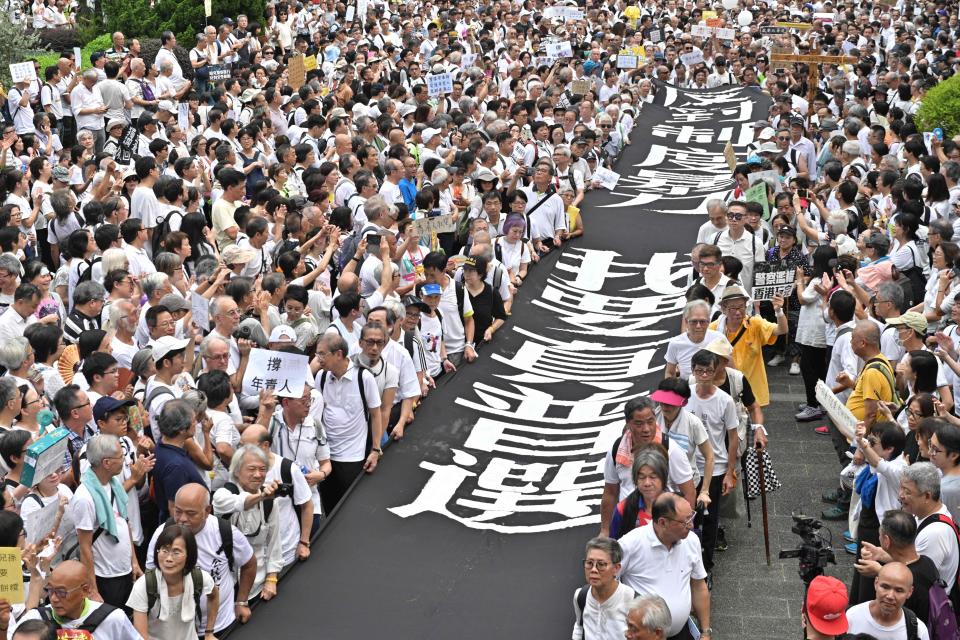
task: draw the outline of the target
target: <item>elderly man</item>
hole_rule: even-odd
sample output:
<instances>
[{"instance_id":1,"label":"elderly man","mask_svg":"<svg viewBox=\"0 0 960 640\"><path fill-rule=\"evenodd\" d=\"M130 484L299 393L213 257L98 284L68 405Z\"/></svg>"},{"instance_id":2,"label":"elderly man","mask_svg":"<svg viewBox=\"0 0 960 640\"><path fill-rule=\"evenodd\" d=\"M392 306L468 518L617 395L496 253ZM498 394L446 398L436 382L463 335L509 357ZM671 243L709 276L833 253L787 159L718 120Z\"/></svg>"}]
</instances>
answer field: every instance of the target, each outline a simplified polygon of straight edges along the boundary
<instances>
[{"instance_id":1,"label":"elderly man","mask_svg":"<svg viewBox=\"0 0 960 640\"><path fill-rule=\"evenodd\" d=\"M86 570L92 598L117 607L125 606L135 579L142 574L136 555L128 519L128 495L117 476L123 471L124 457L119 437L101 433L90 439L86 447L86 458L91 467L81 475L79 485L69 505L77 531L80 559Z\"/></svg>"},{"instance_id":2,"label":"elderly man","mask_svg":"<svg viewBox=\"0 0 960 640\"><path fill-rule=\"evenodd\" d=\"M280 527L280 509L275 508L275 493L280 484L276 481L264 483L270 466L269 455L256 445L246 444L236 449L230 464L230 481L213 494L214 515L227 519L245 535L254 551L257 569L250 593L251 597L261 596L264 601L269 600L277 595L278 574L284 566Z\"/></svg>"},{"instance_id":3,"label":"elderly man","mask_svg":"<svg viewBox=\"0 0 960 640\"><path fill-rule=\"evenodd\" d=\"M0 342L4 342L16 337L22 337L27 324L36 320L33 316L39 306L40 298L39 288L29 283L23 283L18 286L14 294L14 300L12 305L0 315ZM57 322L57 313L45 317L39 321L48 324Z\"/></svg>"},{"instance_id":4,"label":"elderly man","mask_svg":"<svg viewBox=\"0 0 960 640\"><path fill-rule=\"evenodd\" d=\"M559 248L562 242L562 233L568 231L564 203L553 187L554 170L548 162L540 162L534 167L532 185L521 189L527 194L527 202L525 214L528 218L530 238L537 252L543 255L552 248Z\"/></svg>"},{"instance_id":5,"label":"elderly man","mask_svg":"<svg viewBox=\"0 0 960 640\"><path fill-rule=\"evenodd\" d=\"M600 536L608 536L613 511L618 502L626 498L635 488L632 470L633 455L643 447L654 442L658 430L654 402L645 396L628 402L624 410L626 423L623 435L615 441L606 456L604 467L604 490L601 503L601 521ZM682 447L678 445L670 446L670 438L663 438L662 443L667 449L668 455L669 475L668 480L673 489L679 490L692 506L696 504L692 470L689 461Z\"/></svg>"},{"instance_id":6,"label":"elderly man","mask_svg":"<svg viewBox=\"0 0 960 640\"><path fill-rule=\"evenodd\" d=\"M910 638L915 637L921 640L929 640L930 636L924 621L918 619L915 613L904 607L904 603L913 594L913 577L910 571L902 562L890 562L881 569L875 580L876 596L874 600L853 606L846 613L849 635L866 634L879 638ZM908 630L915 625L916 631L915 636Z\"/></svg>"},{"instance_id":7,"label":"elderly man","mask_svg":"<svg viewBox=\"0 0 960 640\"><path fill-rule=\"evenodd\" d=\"M94 137L97 152L101 151L105 142L104 115L108 109L95 86L98 79L97 71L93 69L88 69L82 73L82 81L70 92L70 104L75 117L78 131L85 130L89 131Z\"/></svg>"},{"instance_id":8,"label":"elderly man","mask_svg":"<svg viewBox=\"0 0 960 640\"><path fill-rule=\"evenodd\" d=\"M155 501L159 510L159 521L163 521L174 511L174 498L181 487L193 483L204 484L205 480L185 449L188 442L193 443L196 426L193 409L189 403L180 399L172 399L165 404L157 419L157 430L153 435L160 438L156 446L153 489Z\"/></svg>"},{"instance_id":9,"label":"elderly man","mask_svg":"<svg viewBox=\"0 0 960 640\"><path fill-rule=\"evenodd\" d=\"M708 217L708 221L702 224L698 231L696 243L709 243L718 234L723 232L727 227L726 213L727 209L726 203L722 200L714 198L707 201L706 206Z\"/></svg>"},{"instance_id":10,"label":"elderly man","mask_svg":"<svg viewBox=\"0 0 960 640\"><path fill-rule=\"evenodd\" d=\"M27 637L17 633L17 629L32 620L42 620L62 630L77 630L90 635L70 637L94 637L98 640L129 640L140 636L122 610L109 604L98 601L95 588L84 565L74 560L67 560L58 565L49 576L46 585L46 592L49 598L49 604L27 611L21 618L11 625L10 633L12 638Z\"/></svg>"},{"instance_id":11,"label":"elderly man","mask_svg":"<svg viewBox=\"0 0 960 640\"><path fill-rule=\"evenodd\" d=\"M878 417L880 402L892 402L896 397L894 370L889 361L880 350L880 330L875 323L869 320L857 321L853 330L850 345L855 355L865 364L855 381L845 372L840 372L837 376L837 382L853 389L845 404L859 421L863 421L869 428ZM850 441L853 437L852 432L842 434Z\"/></svg>"},{"instance_id":12,"label":"elderly man","mask_svg":"<svg viewBox=\"0 0 960 640\"><path fill-rule=\"evenodd\" d=\"M661 596L654 594L645 594L632 600L626 620L626 630L623 636L628 640L663 640L667 637L672 621L669 607Z\"/></svg>"},{"instance_id":13,"label":"elderly man","mask_svg":"<svg viewBox=\"0 0 960 640\"><path fill-rule=\"evenodd\" d=\"M219 296L213 300L210 310L210 315L213 321L214 326L209 335L219 338L229 344L229 357L227 373L235 372L240 368L241 354L237 339L233 337L233 333L238 327L241 314L237 304L231 296Z\"/></svg>"},{"instance_id":14,"label":"elderly man","mask_svg":"<svg viewBox=\"0 0 960 640\"><path fill-rule=\"evenodd\" d=\"M140 309L140 315L135 336L139 348L146 346L151 340L150 328L147 323L147 313L154 306L159 305L161 299L166 295L172 292L173 287L167 274L160 272L155 272L144 276L141 280L143 291L147 299Z\"/></svg>"},{"instance_id":15,"label":"elderly man","mask_svg":"<svg viewBox=\"0 0 960 640\"><path fill-rule=\"evenodd\" d=\"M742 372L749 382L759 407L769 406L769 393L762 349L764 345L774 345L778 336L785 335L788 331L787 317L783 311L784 299L779 295L774 296L772 303L777 323L772 323L757 315L747 316L749 296L743 288L736 284L725 288L719 302L723 316L710 325L710 329L723 333L733 347L732 366Z\"/></svg>"},{"instance_id":16,"label":"elderly man","mask_svg":"<svg viewBox=\"0 0 960 640\"><path fill-rule=\"evenodd\" d=\"M722 334L709 328L711 308L708 302L701 300L694 300L687 303L683 310L683 318L686 325L686 331L670 339L667 347L666 358L665 377L680 377L687 380L691 373L690 360L695 353L704 348L718 338L723 338Z\"/></svg>"},{"instance_id":17,"label":"elderly man","mask_svg":"<svg viewBox=\"0 0 960 640\"><path fill-rule=\"evenodd\" d=\"M252 548L243 533L227 521L213 515L210 510L210 492L203 483L192 483L183 486L177 491L174 503L173 517L168 523L174 522L186 527L195 535L197 544L197 566L210 574L222 595L214 624L207 624L206 598L201 598L199 628L204 629L212 628L218 634L230 627L236 619L245 624L250 618L249 595L257 570L257 562ZM155 543L165 526L157 528L150 543L147 554L147 569L155 569ZM239 581L234 577L239 567ZM233 602L228 594L234 594Z\"/></svg>"},{"instance_id":18,"label":"elderly man","mask_svg":"<svg viewBox=\"0 0 960 640\"><path fill-rule=\"evenodd\" d=\"M261 449L268 456L268 469L265 484L277 483L278 490L274 499L275 507L280 513L280 543L284 566L289 566L297 560L307 560L310 555L310 539L314 521L314 508L311 489L300 465L291 459L282 457L272 452L272 433L261 424L254 424L247 427L241 436L241 445L252 445Z\"/></svg>"},{"instance_id":19,"label":"elderly man","mask_svg":"<svg viewBox=\"0 0 960 640\"><path fill-rule=\"evenodd\" d=\"M669 604L671 620L667 638L685 640L692 638L687 625L692 608L701 626L701 637L710 640L713 634L710 624L710 594L705 581L707 575L702 563L700 542L697 536L690 536L694 515L693 507L685 500L673 493L664 493L655 500L651 510L652 520L651 525L635 528L619 540L624 553L620 575L621 581L639 594L659 594Z\"/></svg>"},{"instance_id":20,"label":"elderly man","mask_svg":"<svg viewBox=\"0 0 960 640\"><path fill-rule=\"evenodd\" d=\"M239 392L248 361L252 343L247 340L237 340L237 344L240 355L239 367L231 374L229 373L230 365L230 343L218 335L211 334L204 338L200 346L200 353L203 359L203 372L218 370L230 374L231 385L235 392ZM231 404L236 404L236 399Z\"/></svg>"}]
</instances>

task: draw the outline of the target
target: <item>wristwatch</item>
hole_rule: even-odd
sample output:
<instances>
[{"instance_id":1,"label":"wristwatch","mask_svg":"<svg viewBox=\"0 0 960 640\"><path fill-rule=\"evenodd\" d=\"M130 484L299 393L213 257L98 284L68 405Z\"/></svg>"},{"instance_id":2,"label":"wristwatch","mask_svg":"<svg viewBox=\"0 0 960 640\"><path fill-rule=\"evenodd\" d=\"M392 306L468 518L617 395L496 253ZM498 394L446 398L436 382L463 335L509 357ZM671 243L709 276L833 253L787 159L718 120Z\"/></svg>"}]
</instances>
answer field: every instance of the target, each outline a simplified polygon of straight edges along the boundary
<instances>
[{"instance_id":1,"label":"wristwatch","mask_svg":"<svg viewBox=\"0 0 960 640\"><path fill-rule=\"evenodd\" d=\"M240 601L235 601L235 606L249 607L249 601L247 600L244 600Z\"/></svg>"},{"instance_id":2,"label":"wristwatch","mask_svg":"<svg viewBox=\"0 0 960 640\"><path fill-rule=\"evenodd\" d=\"M701 630L701 636L706 635L713 636L713 631L712 627L708 627L708 628Z\"/></svg>"},{"instance_id":3,"label":"wristwatch","mask_svg":"<svg viewBox=\"0 0 960 640\"><path fill-rule=\"evenodd\" d=\"M381 448L373 448L372 451L375 452L381 457L384 455L383 449Z\"/></svg>"}]
</instances>

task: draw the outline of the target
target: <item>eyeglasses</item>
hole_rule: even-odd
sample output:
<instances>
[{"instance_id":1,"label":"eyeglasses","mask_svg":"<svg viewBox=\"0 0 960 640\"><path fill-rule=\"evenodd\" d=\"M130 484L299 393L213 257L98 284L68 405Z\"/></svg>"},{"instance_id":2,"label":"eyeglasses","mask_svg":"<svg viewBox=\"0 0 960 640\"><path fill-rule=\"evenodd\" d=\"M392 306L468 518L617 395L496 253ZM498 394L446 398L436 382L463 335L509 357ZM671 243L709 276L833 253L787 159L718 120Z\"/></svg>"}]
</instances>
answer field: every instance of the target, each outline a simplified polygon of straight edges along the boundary
<instances>
[{"instance_id":1,"label":"eyeglasses","mask_svg":"<svg viewBox=\"0 0 960 640\"><path fill-rule=\"evenodd\" d=\"M788 141L791 139L788 137L781 137L779 136L777 137L778 141Z\"/></svg>"},{"instance_id":2,"label":"eyeglasses","mask_svg":"<svg viewBox=\"0 0 960 640\"><path fill-rule=\"evenodd\" d=\"M698 367L693 369L693 373L696 375L706 376L713 375L715 371L714 369L709 369Z\"/></svg>"},{"instance_id":3,"label":"eyeglasses","mask_svg":"<svg viewBox=\"0 0 960 640\"><path fill-rule=\"evenodd\" d=\"M382 347L387 343L383 340L364 339L363 341L366 345L371 346L375 346Z\"/></svg>"},{"instance_id":4,"label":"eyeglasses","mask_svg":"<svg viewBox=\"0 0 960 640\"><path fill-rule=\"evenodd\" d=\"M88 406L92 403L88 402L73 407L71 410L78 410Z\"/></svg>"},{"instance_id":5,"label":"eyeglasses","mask_svg":"<svg viewBox=\"0 0 960 640\"><path fill-rule=\"evenodd\" d=\"M79 585L71 589L44 587L44 591L48 597L55 597L58 599L62 600L68 597L68 595L82 588L84 585Z\"/></svg>"},{"instance_id":6,"label":"eyeglasses","mask_svg":"<svg viewBox=\"0 0 960 640\"><path fill-rule=\"evenodd\" d=\"M601 560L594 560L584 559L583 564L584 568L589 570L595 568L599 571L603 571L610 567L611 563Z\"/></svg>"},{"instance_id":7,"label":"eyeglasses","mask_svg":"<svg viewBox=\"0 0 960 640\"><path fill-rule=\"evenodd\" d=\"M931 455L938 455L945 452L945 450L932 444L928 445L928 450Z\"/></svg>"},{"instance_id":8,"label":"eyeglasses","mask_svg":"<svg viewBox=\"0 0 960 640\"><path fill-rule=\"evenodd\" d=\"M666 519L683 525L687 527L692 527L695 519L695 514L689 517L689 518L682 520L677 519L673 518L666 518Z\"/></svg>"},{"instance_id":9,"label":"eyeglasses","mask_svg":"<svg viewBox=\"0 0 960 640\"><path fill-rule=\"evenodd\" d=\"M699 263L699 267L702 268L711 268L716 267L720 264L717 262L706 262L700 261Z\"/></svg>"},{"instance_id":10,"label":"eyeglasses","mask_svg":"<svg viewBox=\"0 0 960 640\"><path fill-rule=\"evenodd\" d=\"M694 325L702 325L709 324L709 320L705 319L689 319L688 321L687 319L687 324Z\"/></svg>"},{"instance_id":11,"label":"eyeglasses","mask_svg":"<svg viewBox=\"0 0 960 640\"><path fill-rule=\"evenodd\" d=\"M183 558L186 554L183 550L179 549L171 548L167 547L163 547L158 550L158 554L169 556L176 558Z\"/></svg>"},{"instance_id":12,"label":"eyeglasses","mask_svg":"<svg viewBox=\"0 0 960 640\"><path fill-rule=\"evenodd\" d=\"M742 220L744 216L743 214L737 213L727 213L726 216L728 220Z\"/></svg>"}]
</instances>

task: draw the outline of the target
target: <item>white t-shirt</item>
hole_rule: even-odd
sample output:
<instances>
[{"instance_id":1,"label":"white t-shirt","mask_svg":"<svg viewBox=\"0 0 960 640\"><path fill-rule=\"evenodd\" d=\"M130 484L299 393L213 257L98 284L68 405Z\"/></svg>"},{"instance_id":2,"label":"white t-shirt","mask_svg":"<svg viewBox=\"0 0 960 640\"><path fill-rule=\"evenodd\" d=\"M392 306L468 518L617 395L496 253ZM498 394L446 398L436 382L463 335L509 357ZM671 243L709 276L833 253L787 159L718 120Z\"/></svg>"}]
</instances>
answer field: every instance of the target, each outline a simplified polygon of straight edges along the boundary
<instances>
[{"instance_id":1,"label":"white t-shirt","mask_svg":"<svg viewBox=\"0 0 960 640\"><path fill-rule=\"evenodd\" d=\"M696 465L696 456L699 448L708 438L708 434L701 420L695 415L682 408L670 429L666 432L671 442L671 446L677 445L685 452L693 474L694 485L699 484L700 473ZM664 420L662 414L657 412L657 423L663 433L664 430Z\"/></svg>"},{"instance_id":2,"label":"white t-shirt","mask_svg":"<svg viewBox=\"0 0 960 640\"><path fill-rule=\"evenodd\" d=\"M431 376L436 376L442 371L442 362L440 346L442 341L445 327L441 323L438 317L434 317L424 314L421 317L420 334L423 350L422 352L426 363L426 371Z\"/></svg>"},{"instance_id":3,"label":"white t-shirt","mask_svg":"<svg viewBox=\"0 0 960 640\"><path fill-rule=\"evenodd\" d=\"M198 551L197 566L210 574L219 589L221 595L214 631L219 632L228 627L235 620L233 592L235 581L234 574L229 571L227 559L220 551L222 543L216 516L210 514L203 528L196 536ZM246 538L234 525L231 527L233 536L234 565L237 572L253 557L253 550ZM147 552L147 568L154 569L154 552L156 541L163 530L162 525L154 533ZM201 613L200 628L206 629L206 598L201 598ZM128 639L135 636L124 636L124 640Z\"/></svg>"},{"instance_id":4,"label":"white t-shirt","mask_svg":"<svg viewBox=\"0 0 960 640\"><path fill-rule=\"evenodd\" d=\"M93 543L94 570L97 577L110 578L128 575L132 572L132 564L130 531L127 521L120 514L112 497L111 485L107 485L103 489L108 495L116 524L117 538L112 537L105 529ZM70 505L74 521L78 530L96 532L98 525L94 501L86 486L81 483L75 493Z\"/></svg>"},{"instance_id":5,"label":"white t-shirt","mask_svg":"<svg viewBox=\"0 0 960 640\"><path fill-rule=\"evenodd\" d=\"M941 578L947 585L946 591L949 593L954 584L960 560L956 535L951 527L943 523L932 523L923 528L917 535L915 545L918 554L926 556L932 560L937 567ZM950 512L945 505L936 512L950 516Z\"/></svg>"},{"instance_id":6,"label":"white t-shirt","mask_svg":"<svg viewBox=\"0 0 960 640\"><path fill-rule=\"evenodd\" d=\"M150 638L167 639L198 640L195 624L195 616L200 613L195 611L194 596L195 590L191 574L184 575L184 590L180 596L169 597L165 581L158 571L158 596L152 610L148 612L148 598L146 586L146 578L142 575L134 584L126 605L134 611L148 613L149 633ZM200 601L204 602L215 586L213 579L208 572L201 570L203 584L201 590Z\"/></svg>"},{"instance_id":7,"label":"white t-shirt","mask_svg":"<svg viewBox=\"0 0 960 640\"><path fill-rule=\"evenodd\" d=\"M227 413L220 411L208 409L207 414L213 424L211 431L212 446L215 450L218 443L229 444L235 451L240 444L240 434L232 417ZM218 489L230 480L229 470L223 463L219 455L215 454L214 469L215 474L211 485L214 490Z\"/></svg>"},{"instance_id":8,"label":"white t-shirt","mask_svg":"<svg viewBox=\"0 0 960 640\"><path fill-rule=\"evenodd\" d=\"M156 220L160 213L159 203L152 188L137 186L134 191L131 198L130 213L130 217L142 220L143 228L150 229L156 226Z\"/></svg>"},{"instance_id":9,"label":"white t-shirt","mask_svg":"<svg viewBox=\"0 0 960 640\"><path fill-rule=\"evenodd\" d=\"M874 620L869 610L870 602L865 602L854 606L847 610L846 615L848 623L848 633L852 635L860 633L868 634L879 640L903 640L907 639L906 619L904 615L895 623L891 626L882 626ZM918 640L929 640L929 634L924 622L918 619Z\"/></svg>"},{"instance_id":10,"label":"white t-shirt","mask_svg":"<svg viewBox=\"0 0 960 640\"><path fill-rule=\"evenodd\" d=\"M667 363L678 365L679 371L679 376L684 379L689 378L691 371L690 361L694 354L708 345L714 340L724 336L715 330L708 329L705 334L704 338L701 342L695 343L691 341L687 333L683 333L674 337L668 342L666 355L665 358Z\"/></svg>"},{"instance_id":11,"label":"white t-shirt","mask_svg":"<svg viewBox=\"0 0 960 640\"><path fill-rule=\"evenodd\" d=\"M612 450L607 450L604 466L604 483L609 484L619 484L619 494L618 501L624 499L636 488L631 474L632 468L621 465L615 462ZM676 489L682 484L693 479L693 472L685 453L682 448L676 445L668 446L668 481L671 489Z\"/></svg>"},{"instance_id":12,"label":"white t-shirt","mask_svg":"<svg viewBox=\"0 0 960 640\"><path fill-rule=\"evenodd\" d=\"M574 593L574 609L575 621L572 636L573 640L593 639L606 640L622 640L626 626L626 616L629 612L631 603L635 596L635 590L619 582L616 590L611 597L601 604L596 600L589 589L582 614L582 626L580 622L581 614L577 602L577 592Z\"/></svg>"},{"instance_id":13,"label":"white t-shirt","mask_svg":"<svg viewBox=\"0 0 960 640\"><path fill-rule=\"evenodd\" d=\"M128 640L141 637L126 616L121 608L110 613L96 629L95 634L96 640ZM62 629L76 629L96 610L103 604L87 599L86 604L86 615L79 618L61 623ZM41 619L38 609L30 609L15 624L12 618L7 637L12 638L18 627L25 621Z\"/></svg>"},{"instance_id":14,"label":"white t-shirt","mask_svg":"<svg viewBox=\"0 0 960 640\"><path fill-rule=\"evenodd\" d=\"M729 394L717 388L712 395L707 398L700 398L695 390L691 395L686 410L700 419L706 429L709 441L714 453L714 464L713 473L714 477L723 475L727 472L728 461L727 432L736 431L739 424L735 403ZM698 451L697 456L697 464L700 474L703 475L705 459Z\"/></svg>"},{"instance_id":15,"label":"white t-shirt","mask_svg":"<svg viewBox=\"0 0 960 640\"><path fill-rule=\"evenodd\" d=\"M312 492L298 464L294 462L291 466L291 472L293 488L293 497L278 497L274 499L275 508L279 508L280 544L282 549L284 566L288 566L296 561L296 552L301 536L301 524L293 504L302 505L312 500ZM279 483L283 482L281 471L282 462L284 458L278 455L274 455L273 463L266 476L266 484L275 481Z\"/></svg>"},{"instance_id":16,"label":"white t-shirt","mask_svg":"<svg viewBox=\"0 0 960 640\"><path fill-rule=\"evenodd\" d=\"M139 499L136 486L128 489L127 517L134 543L138 545L143 542L143 533L139 507ZM120 438L123 455L123 469L117 477L122 484L132 476L132 466L137 459L136 446L129 437L124 436ZM91 466L86 457L86 444L79 450L81 475ZM95 404L94 400L90 401Z\"/></svg>"}]
</instances>

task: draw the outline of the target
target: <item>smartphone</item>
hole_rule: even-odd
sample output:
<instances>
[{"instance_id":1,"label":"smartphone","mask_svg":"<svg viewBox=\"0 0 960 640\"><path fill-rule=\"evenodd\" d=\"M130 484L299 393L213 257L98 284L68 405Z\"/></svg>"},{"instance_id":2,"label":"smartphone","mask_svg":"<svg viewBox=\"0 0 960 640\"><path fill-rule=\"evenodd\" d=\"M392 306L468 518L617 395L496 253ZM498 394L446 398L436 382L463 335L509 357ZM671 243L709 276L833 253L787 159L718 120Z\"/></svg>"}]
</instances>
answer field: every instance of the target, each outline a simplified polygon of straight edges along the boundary
<instances>
[{"instance_id":1,"label":"smartphone","mask_svg":"<svg viewBox=\"0 0 960 640\"><path fill-rule=\"evenodd\" d=\"M377 234L367 236L367 245L370 247L380 247L382 235Z\"/></svg>"},{"instance_id":2,"label":"smartphone","mask_svg":"<svg viewBox=\"0 0 960 640\"><path fill-rule=\"evenodd\" d=\"M807 189L803 188L801 188L797 190L797 195L801 198L805 199L809 196L808 195Z\"/></svg>"}]
</instances>

